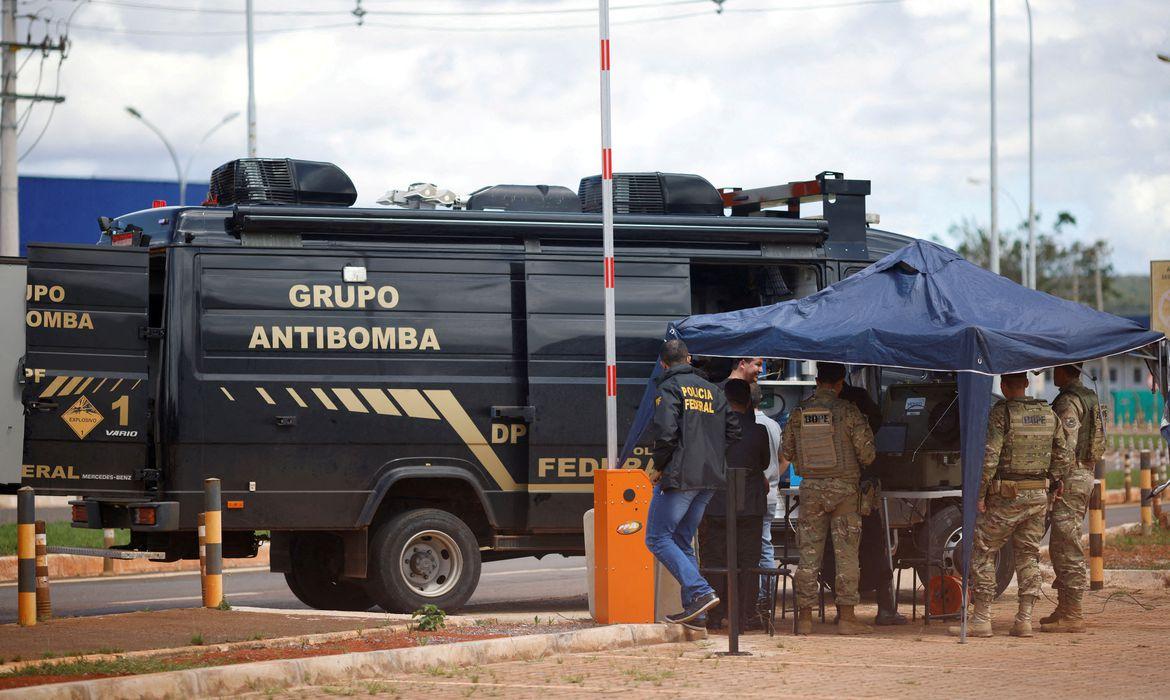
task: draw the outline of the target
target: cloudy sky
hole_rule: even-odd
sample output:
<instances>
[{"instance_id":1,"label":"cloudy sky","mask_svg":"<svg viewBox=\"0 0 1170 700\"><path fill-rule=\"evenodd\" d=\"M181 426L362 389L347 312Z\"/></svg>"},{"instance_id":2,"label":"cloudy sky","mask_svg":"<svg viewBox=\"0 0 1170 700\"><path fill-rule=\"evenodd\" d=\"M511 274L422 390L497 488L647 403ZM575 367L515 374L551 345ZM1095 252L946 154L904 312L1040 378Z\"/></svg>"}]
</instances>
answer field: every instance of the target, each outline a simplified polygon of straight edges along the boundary
<instances>
[{"instance_id":1,"label":"cloudy sky","mask_svg":"<svg viewBox=\"0 0 1170 700\"><path fill-rule=\"evenodd\" d=\"M613 0L615 169L699 172L718 186L777 184L832 169L874 182L870 210L880 213L883 227L916 236L942 235L959 219L988 220L988 0L726 0L722 14L707 0ZM423 180L466 193L482 185L502 182L565 184L599 171L596 16L590 0L364 0L365 26L355 27L354 0L257 0L256 75L260 155L334 161L353 176L364 204L387 190ZM1071 210L1081 222L1076 236L1109 238L1119 271L1147 272L1150 257L1170 257L1170 65L1156 60L1156 52L1170 52L1170 4L1162 0L1035 0L1036 208L1043 214ZM72 10L71 50L60 71L60 92L67 97L21 166L22 174L173 178L174 169L159 140L123 111L132 104L169 134L184 161L205 132L227 114L246 108L246 67L241 0L20 0L20 12L34 15L33 37L60 30ZM997 2L1001 223L1010 228L1027 208L1026 132L1027 38L1023 0ZM244 154L247 133L241 116L208 139L193 162L192 179L203 179L215 165ZM32 57L21 74L20 91L53 92L58 64ZM44 128L50 107L38 104L20 138L22 153Z\"/></svg>"}]
</instances>

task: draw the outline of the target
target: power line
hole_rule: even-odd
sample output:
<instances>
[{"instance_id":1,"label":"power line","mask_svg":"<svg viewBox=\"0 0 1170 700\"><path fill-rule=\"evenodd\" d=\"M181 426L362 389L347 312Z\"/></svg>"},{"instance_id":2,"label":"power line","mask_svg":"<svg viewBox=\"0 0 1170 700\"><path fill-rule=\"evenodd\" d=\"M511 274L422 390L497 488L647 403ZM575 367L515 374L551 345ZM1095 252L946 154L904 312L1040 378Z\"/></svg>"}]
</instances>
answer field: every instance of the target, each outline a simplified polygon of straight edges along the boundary
<instances>
[{"instance_id":1,"label":"power line","mask_svg":"<svg viewBox=\"0 0 1170 700\"><path fill-rule=\"evenodd\" d=\"M472 26L405 24L364 20L363 26L409 31L452 33L501 33L596 29L596 23L514 26ZM837 2L770 7L743 8L725 7L721 14L764 14L838 9L867 6L901 4L906 0L841 0ZM243 30L164 30L129 28L78 24L74 28L84 31L147 36L242 36ZM703 16L709 17L715 14L708 9L668 15L613 21L611 25L633 25L669 22ZM297 32L353 28L358 26L351 22L262 29L253 30L258 34L280 34ZM675 2L624 6L610 9L636 9L700 3L707 4L711 0L675 0ZM468 16L502 15L506 13L470 12ZM552 11L517 11L517 13L552 13ZM369 9L367 15L388 14ZM457 12L441 16L458 16ZM119 2L122 0L102 0L106 2Z\"/></svg>"},{"instance_id":2,"label":"power line","mask_svg":"<svg viewBox=\"0 0 1170 700\"><path fill-rule=\"evenodd\" d=\"M493 10L395 10L363 9L366 15L430 17L488 16L525 16L591 13L596 11L596 6L590 7ZM91 4L157 11L205 14L243 15L245 11L239 9L165 5L129 0L88 0ZM339 8L335 10L311 10L299 9L277 10L255 10L254 15L285 16L320 16L351 15L352 10ZM713 0L663 0L659 2L647 2L610 7L611 11L658 8L692 4L710 5Z\"/></svg>"}]
</instances>

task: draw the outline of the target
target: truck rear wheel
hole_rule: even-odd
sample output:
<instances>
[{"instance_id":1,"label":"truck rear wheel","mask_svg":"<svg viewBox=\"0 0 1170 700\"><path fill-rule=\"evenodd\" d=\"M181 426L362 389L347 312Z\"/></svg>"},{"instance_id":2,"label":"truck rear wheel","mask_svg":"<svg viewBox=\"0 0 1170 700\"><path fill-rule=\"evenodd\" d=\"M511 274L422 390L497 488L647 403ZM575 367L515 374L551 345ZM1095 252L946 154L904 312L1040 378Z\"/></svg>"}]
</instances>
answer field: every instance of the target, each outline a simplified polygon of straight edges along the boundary
<instances>
[{"instance_id":1,"label":"truck rear wheel","mask_svg":"<svg viewBox=\"0 0 1170 700\"><path fill-rule=\"evenodd\" d=\"M943 551L943 573L962 577L963 563L961 557L962 531L962 509L957 505L949 505L931 514L931 534L932 542L926 543L926 526L920 526L915 534L915 540L919 551ZM1014 554L1010 539L1001 549L996 558L996 596L1001 595L1010 583L1015 572L1014 565ZM925 566L917 566L916 569L920 579L925 583L929 581Z\"/></svg>"},{"instance_id":2,"label":"truck rear wheel","mask_svg":"<svg viewBox=\"0 0 1170 700\"><path fill-rule=\"evenodd\" d=\"M412 613L428 603L449 611L461 607L472 595L480 578L481 560L478 543L472 530L456 515L437 509L417 509L394 515L378 526L371 540L367 589L372 598L385 610L392 613Z\"/></svg>"},{"instance_id":3,"label":"truck rear wheel","mask_svg":"<svg viewBox=\"0 0 1170 700\"><path fill-rule=\"evenodd\" d=\"M300 601L315 609L328 610L363 611L373 607L374 601L368 594L361 582L341 577L343 557L341 539L327 533L300 533L294 535L290 543L291 571L285 574L286 582L293 593Z\"/></svg>"}]
</instances>

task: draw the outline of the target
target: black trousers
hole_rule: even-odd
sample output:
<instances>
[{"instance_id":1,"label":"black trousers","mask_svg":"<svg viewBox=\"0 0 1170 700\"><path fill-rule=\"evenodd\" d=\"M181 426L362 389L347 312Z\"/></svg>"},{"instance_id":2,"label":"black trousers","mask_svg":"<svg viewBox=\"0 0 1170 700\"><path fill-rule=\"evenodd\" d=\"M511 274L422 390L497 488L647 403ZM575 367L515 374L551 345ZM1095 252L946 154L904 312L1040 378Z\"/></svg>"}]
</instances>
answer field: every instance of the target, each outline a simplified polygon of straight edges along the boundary
<instances>
[{"instance_id":1,"label":"black trousers","mask_svg":"<svg viewBox=\"0 0 1170 700\"><path fill-rule=\"evenodd\" d=\"M875 591L891 581L893 575L886 550L887 545L880 512L875 510L862 518L862 531L859 549L860 577L859 591ZM830 533L826 545L820 578L830 589L835 579L836 568Z\"/></svg>"},{"instance_id":2,"label":"black trousers","mask_svg":"<svg viewBox=\"0 0 1170 700\"><path fill-rule=\"evenodd\" d=\"M700 567L723 567L727 565L726 519L708 516L703 518L698 532ZM763 524L763 516L745 516L737 518L736 541L737 567L742 572L748 569L758 568L762 549L761 535ZM741 626L752 616L756 614L756 604L759 592L759 574L741 573L738 578L737 605ZM718 621L728 617L726 605L727 579L725 575L708 575L706 577L721 600L720 604L709 612L709 620Z\"/></svg>"}]
</instances>

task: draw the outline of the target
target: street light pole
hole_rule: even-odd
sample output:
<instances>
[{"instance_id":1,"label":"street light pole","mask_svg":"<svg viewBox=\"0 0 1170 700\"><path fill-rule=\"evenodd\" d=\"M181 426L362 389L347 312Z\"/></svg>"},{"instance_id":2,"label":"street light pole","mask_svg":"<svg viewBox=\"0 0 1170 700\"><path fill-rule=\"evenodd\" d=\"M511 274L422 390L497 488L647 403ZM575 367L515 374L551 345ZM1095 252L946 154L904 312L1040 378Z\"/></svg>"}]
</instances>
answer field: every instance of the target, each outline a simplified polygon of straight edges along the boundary
<instances>
[{"instance_id":1,"label":"street light pole","mask_svg":"<svg viewBox=\"0 0 1170 700\"><path fill-rule=\"evenodd\" d=\"M1000 270L998 225L998 216L996 194L998 189L997 162L996 101L996 57L995 22L995 0L989 0L989 55L990 85L990 139L989 158L990 180L989 187L990 201L989 256L989 270L999 275Z\"/></svg>"},{"instance_id":2,"label":"street light pole","mask_svg":"<svg viewBox=\"0 0 1170 700\"><path fill-rule=\"evenodd\" d=\"M1032 289L1037 289L1036 266L1036 239L1034 227L1035 223L1034 192L1034 84L1033 61L1033 32L1032 13L1029 0L1024 0L1027 18L1028 40L1028 212L1027 224L1028 240L1027 246L1026 286Z\"/></svg>"},{"instance_id":3,"label":"street light pole","mask_svg":"<svg viewBox=\"0 0 1170 700\"><path fill-rule=\"evenodd\" d=\"M188 159L184 168L180 186L180 195L179 205L185 205L185 191L189 176L189 171L196 156L203 145L214 133L226 124L238 117L241 114L237 111L228 114L219 122L208 130L200 140L192 151Z\"/></svg>"},{"instance_id":4,"label":"street light pole","mask_svg":"<svg viewBox=\"0 0 1170 700\"><path fill-rule=\"evenodd\" d=\"M161 130L143 116L138 110L131 106L126 106L125 109L128 114L141 122L158 136L166 148L173 162L178 180L180 195L180 199L182 198L182 193L185 189L184 172L181 166L176 152L172 145Z\"/></svg>"},{"instance_id":5,"label":"street light pole","mask_svg":"<svg viewBox=\"0 0 1170 700\"><path fill-rule=\"evenodd\" d=\"M147 119L135 108L131 106L125 106L126 112L146 126L158 136L168 151L174 165L178 182L179 196L179 206L185 205L185 195L187 180L187 175L196 154L209 137L222 126L239 116L239 112L234 112L227 115L219 122L205 133L192 152L188 160L185 168L180 166L180 162L176 151L165 135L160 129Z\"/></svg>"},{"instance_id":6,"label":"street light pole","mask_svg":"<svg viewBox=\"0 0 1170 700\"><path fill-rule=\"evenodd\" d=\"M246 0L246 29L248 93L247 102L247 148L248 156L254 158L257 154L256 111L254 77L254 40L253 17L253 0Z\"/></svg>"}]
</instances>

